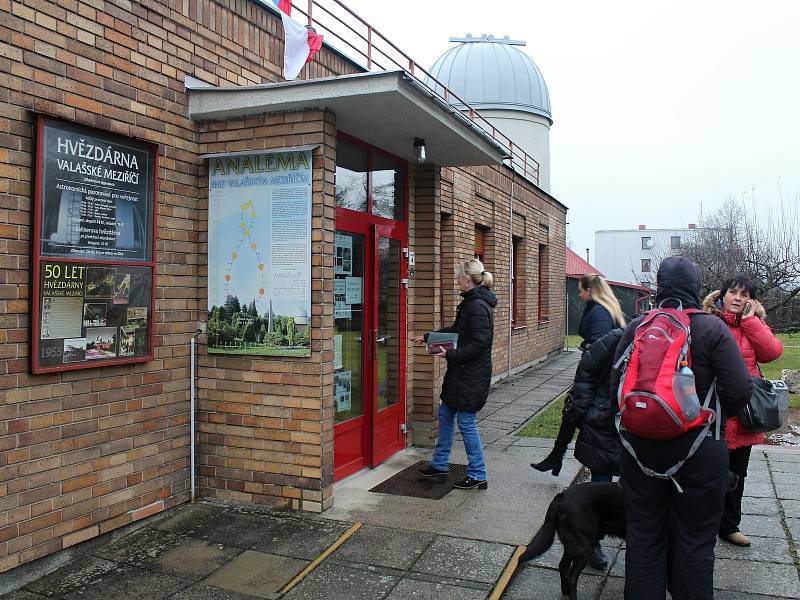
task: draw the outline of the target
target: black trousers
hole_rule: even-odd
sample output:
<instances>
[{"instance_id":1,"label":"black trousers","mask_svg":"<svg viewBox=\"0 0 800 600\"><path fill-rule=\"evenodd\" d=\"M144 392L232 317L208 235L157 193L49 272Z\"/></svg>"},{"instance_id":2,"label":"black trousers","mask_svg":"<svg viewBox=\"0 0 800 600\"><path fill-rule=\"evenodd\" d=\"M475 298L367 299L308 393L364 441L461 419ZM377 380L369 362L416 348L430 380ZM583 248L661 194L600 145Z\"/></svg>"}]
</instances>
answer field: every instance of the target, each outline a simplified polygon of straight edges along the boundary
<instances>
[{"instance_id":1,"label":"black trousers","mask_svg":"<svg viewBox=\"0 0 800 600\"><path fill-rule=\"evenodd\" d=\"M680 494L672 481L654 478L644 474L626 450L621 453L621 477L627 523L625 600L665 600L668 585L673 600L713 600L714 548L722 514L727 478L728 455L725 441L707 437L692 458L688 460L675 476L684 491ZM670 452L657 452L652 444L647 453L637 453L643 464L661 472L677 462Z\"/></svg>"},{"instance_id":2,"label":"black trousers","mask_svg":"<svg viewBox=\"0 0 800 600\"><path fill-rule=\"evenodd\" d=\"M726 493L725 500L724 510L719 531L719 536L726 536L739 530L742 514L742 499L752 446L745 446L729 451L729 470L737 474L740 478L737 487L733 490Z\"/></svg>"}]
</instances>

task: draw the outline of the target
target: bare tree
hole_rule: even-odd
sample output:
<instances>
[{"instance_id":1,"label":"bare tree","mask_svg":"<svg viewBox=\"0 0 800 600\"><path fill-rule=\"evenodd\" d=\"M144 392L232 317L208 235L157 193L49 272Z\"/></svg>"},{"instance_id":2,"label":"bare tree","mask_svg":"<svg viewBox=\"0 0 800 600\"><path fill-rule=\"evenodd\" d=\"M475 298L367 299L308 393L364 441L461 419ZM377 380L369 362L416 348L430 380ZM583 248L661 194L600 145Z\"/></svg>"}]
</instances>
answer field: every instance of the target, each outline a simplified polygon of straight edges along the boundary
<instances>
[{"instance_id":1,"label":"bare tree","mask_svg":"<svg viewBox=\"0 0 800 600\"><path fill-rule=\"evenodd\" d=\"M705 294L718 288L721 283L731 275L744 274L753 279L758 286L759 296L768 312L792 306L795 310L784 311L789 317L788 329L797 329L800 324L796 323L795 311L800 295L800 213L797 202L789 206L782 205L777 209L770 209L729 199L717 210L701 220L700 226L692 237L675 253L688 257L700 267Z\"/></svg>"}]
</instances>

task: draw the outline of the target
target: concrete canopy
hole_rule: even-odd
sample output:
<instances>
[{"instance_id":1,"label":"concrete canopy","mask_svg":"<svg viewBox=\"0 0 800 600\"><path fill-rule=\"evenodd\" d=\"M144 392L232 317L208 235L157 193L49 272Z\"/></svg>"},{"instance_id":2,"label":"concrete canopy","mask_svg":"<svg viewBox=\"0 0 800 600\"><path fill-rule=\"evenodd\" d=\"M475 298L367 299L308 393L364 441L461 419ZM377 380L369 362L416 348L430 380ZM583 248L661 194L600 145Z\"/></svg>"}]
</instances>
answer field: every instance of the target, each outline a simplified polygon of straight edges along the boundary
<instances>
[{"instance_id":1,"label":"concrete canopy","mask_svg":"<svg viewBox=\"0 0 800 600\"><path fill-rule=\"evenodd\" d=\"M429 162L444 166L456 166L501 164L507 153L506 149L459 111L448 105L404 71L387 71L290 82L237 87L214 87L189 77L185 83L189 94L189 117L195 120L219 120L273 112L326 108L335 113L337 129L409 161L414 162L413 138L424 138Z\"/></svg>"}]
</instances>

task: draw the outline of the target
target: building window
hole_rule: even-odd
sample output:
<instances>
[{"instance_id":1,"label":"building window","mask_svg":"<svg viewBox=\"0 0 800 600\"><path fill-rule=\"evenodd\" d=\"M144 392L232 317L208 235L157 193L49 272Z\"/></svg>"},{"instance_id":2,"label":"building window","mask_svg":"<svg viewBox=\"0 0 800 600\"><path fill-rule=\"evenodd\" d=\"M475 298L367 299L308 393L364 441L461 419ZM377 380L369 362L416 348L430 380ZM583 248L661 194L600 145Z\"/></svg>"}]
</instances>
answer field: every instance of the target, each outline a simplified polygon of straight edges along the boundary
<instances>
[{"instance_id":1,"label":"building window","mask_svg":"<svg viewBox=\"0 0 800 600\"><path fill-rule=\"evenodd\" d=\"M681 248L681 237L679 236L671 236L670 243L670 245L671 249L676 250Z\"/></svg>"},{"instance_id":2,"label":"building window","mask_svg":"<svg viewBox=\"0 0 800 600\"><path fill-rule=\"evenodd\" d=\"M652 272L651 271L651 259L641 259L641 272L646 273Z\"/></svg>"},{"instance_id":3,"label":"building window","mask_svg":"<svg viewBox=\"0 0 800 600\"><path fill-rule=\"evenodd\" d=\"M653 245L652 238L650 237L642 237L641 240L641 249L647 249L647 250L651 249Z\"/></svg>"},{"instance_id":4,"label":"building window","mask_svg":"<svg viewBox=\"0 0 800 600\"><path fill-rule=\"evenodd\" d=\"M404 220L405 216L404 211L405 205L404 201L405 191L405 170L399 163L383 155L375 153L371 157L371 183L372 191L371 198L372 214L384 218L396 220Z\"/></svg>"},{"instance_id":5,"label":"building window","mask_svg":"<svg viewBox=\"0 0 800 600\"><path fill-rule=\"evenodd\" d=\"M512 325L523 325L525 321L524 298L524 268L525 260L523 239L515 236L512 239L512 276L511 280L512 286Z\"/></svg>"},{"instance_id":6,"label":"building window","mask_svg":"<svg viewBox=\"0 0 800 600\"><path fill-rule=\"evenodd\" d=\"M486 249L486 236L487 228L476 224L475 229L474 257L484 263L485 263Z\"/></svg>"},{"instance_id":7,"label":"building window","mask_svg":"<svg viewBox=\"0 0 800 600\"><path fill-rule=\"evenodd\" d=\"M549 251L548 246L544 244L539 244L538 267L538 321L541 323L549 321Z\"/></svg>"},{"instance_id":8,"label":"building window","mask_svg":"<svg viewBox=\"0 0 800 600\"><path fill-rule=\"evenodd\" d=\"M335 200L337 206L360 212L366 212L368 199L367 189L368 175L368 156L365 150L340 139L337 145L335 184Z\"/></svg>"},{"instance_id":9,"label":"building window","mask_svg":"<svg viewBox=\"0 0 800 600\"><path fill-rule=\"evenodd\" d=\"M374 148L354 139L339 137L337 142L335 182L335 206L362 213L370 213L375 216L400 221L405 220L406 169L402 162Z\"/></svg>"}]
</instances>

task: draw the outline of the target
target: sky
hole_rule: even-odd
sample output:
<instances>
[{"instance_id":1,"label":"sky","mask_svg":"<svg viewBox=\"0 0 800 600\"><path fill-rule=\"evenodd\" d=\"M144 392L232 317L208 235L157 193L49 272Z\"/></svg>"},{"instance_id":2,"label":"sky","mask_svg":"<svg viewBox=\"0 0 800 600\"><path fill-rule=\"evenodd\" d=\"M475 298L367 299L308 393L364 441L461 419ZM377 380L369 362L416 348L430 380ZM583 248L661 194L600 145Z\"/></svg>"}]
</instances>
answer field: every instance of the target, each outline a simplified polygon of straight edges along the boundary
<instances>
[{"instance_id":1,"label":"sky","mask_svg":"<svg viewBox=\"0 0 800 600\"><path fill-rule=\"evenodd\" d=\"M549 89L554 123L551 129L551 193L569 208L567 241L582 257L587 247L594 257L594 232L601 229L672 228L694 223L732 197L758 209L780 210L780 203L800 202L800 34L800 1L794 0L672 0L612 0L608 2L564 0L557 2L509 0L493 3L470 0L407 1L399 3L382 0L345 0L345 4L427 69L451 44L447 38L486 34L528 41L524 50L541 69Z\"/></svg>"}]
</instances>

